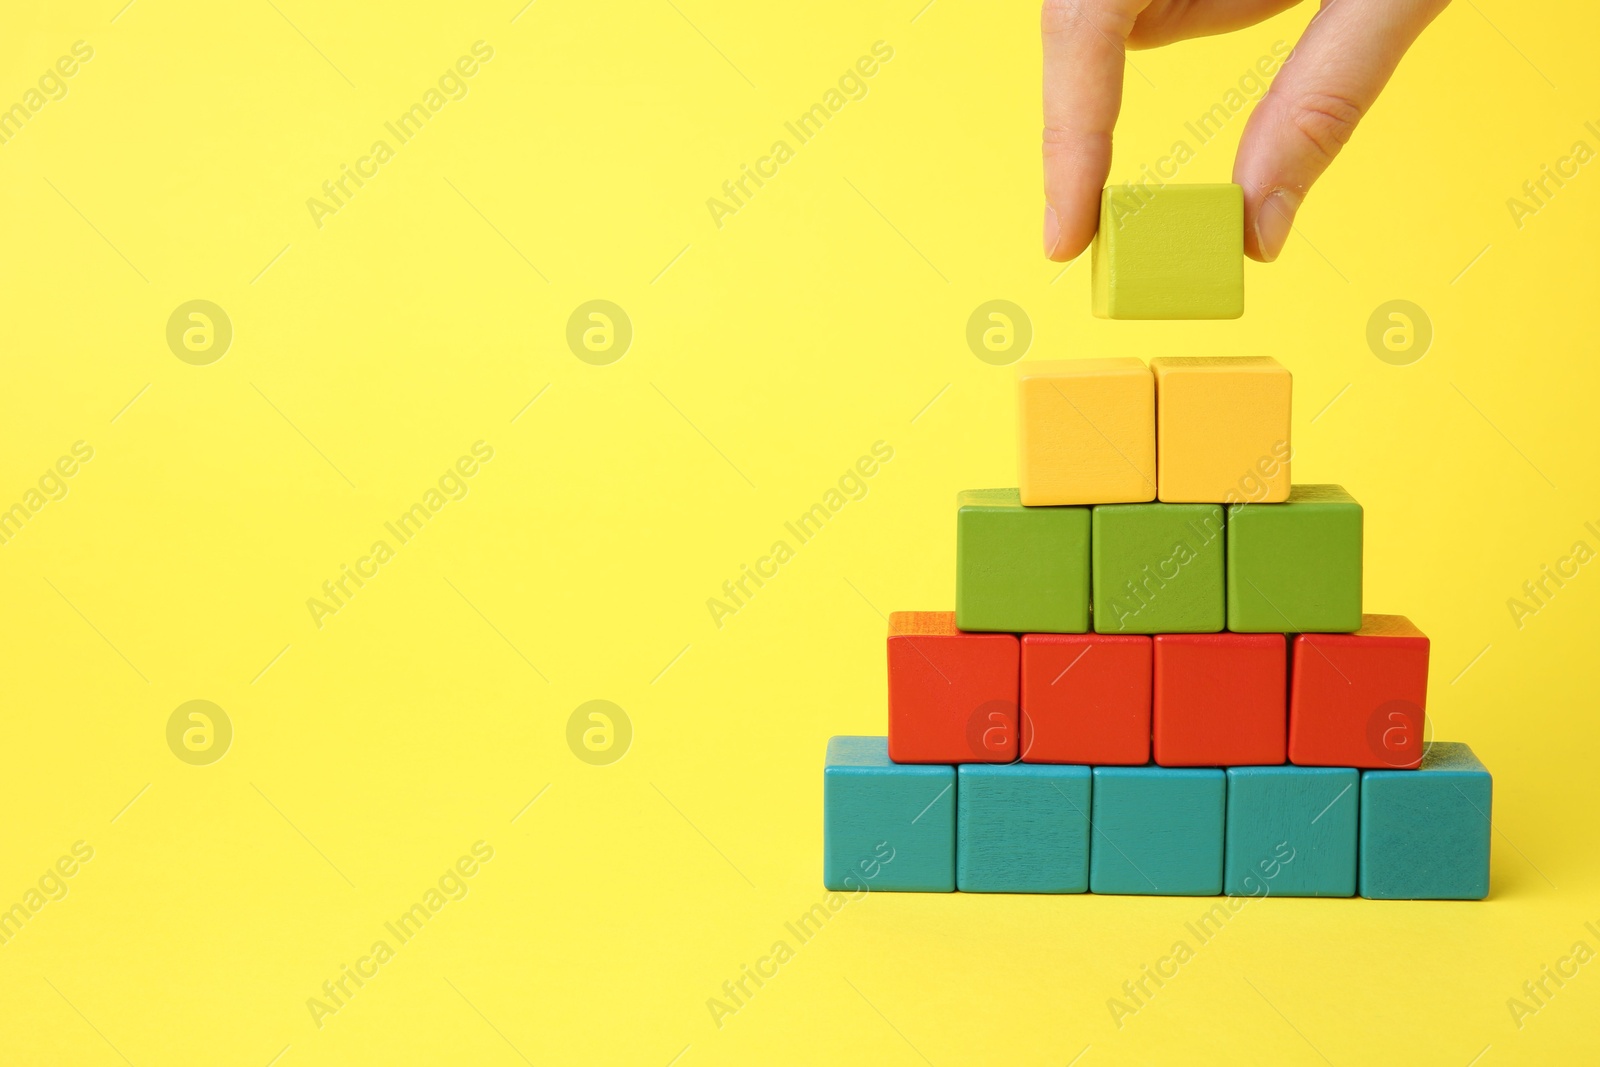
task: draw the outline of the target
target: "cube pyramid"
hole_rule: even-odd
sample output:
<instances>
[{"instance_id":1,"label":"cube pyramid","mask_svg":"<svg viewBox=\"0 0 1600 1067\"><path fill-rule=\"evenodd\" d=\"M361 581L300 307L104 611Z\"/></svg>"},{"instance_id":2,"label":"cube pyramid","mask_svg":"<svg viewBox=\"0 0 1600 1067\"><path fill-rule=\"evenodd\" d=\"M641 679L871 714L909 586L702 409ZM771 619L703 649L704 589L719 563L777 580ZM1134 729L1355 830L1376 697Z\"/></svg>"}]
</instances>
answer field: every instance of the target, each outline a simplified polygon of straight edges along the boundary
<instances>
[{"instance_id":1,"label":"cube pyramid","mask_svg":"<svg viewBox=\"0 0 1600 1067\"><path fill-rule=\"evenodd\" d=\"M1429 638L1405 616L1367 613L1363 595L1363 508L1343 486L1291 482L1291 373L1271 357L1122 357L1021 363L1017 372L1017 486L961 491L956 500L955 611L894 612L889 619L887 736L830 741L824 787L824 880L828 887L901 891L1482 899L1489 893L1491 775L1465 744L1431 741L1427 728ZM1096 238L1096 311L1114 317L1229 317L1241 311L1234 187L1169 187Z\"/></svg>"}]
</instances>

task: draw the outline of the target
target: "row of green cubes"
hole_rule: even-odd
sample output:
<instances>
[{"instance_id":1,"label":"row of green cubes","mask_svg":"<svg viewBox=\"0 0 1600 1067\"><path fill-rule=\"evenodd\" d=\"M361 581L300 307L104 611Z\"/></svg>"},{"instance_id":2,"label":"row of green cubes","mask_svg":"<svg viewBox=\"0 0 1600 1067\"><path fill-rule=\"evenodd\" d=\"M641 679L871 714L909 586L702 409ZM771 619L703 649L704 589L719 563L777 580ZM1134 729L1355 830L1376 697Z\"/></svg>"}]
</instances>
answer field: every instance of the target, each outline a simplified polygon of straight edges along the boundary
<instances>
[{"instance_id":1,"label":"row of green cubes","mask_svg":"<svg viewBox=\"0 0 1600 1067\"><path fill-rule=\"evenodd\" d=\"M1048 507L1023 507L1016 489L971 490L958 497L956 623L961 630L1011 632L1101 633L1308 632L1353 632L1362 626L1362 506L1337 485L1296 485L1287 502L1252 504L1138 503Z\"/></svg>"}]
</instances>

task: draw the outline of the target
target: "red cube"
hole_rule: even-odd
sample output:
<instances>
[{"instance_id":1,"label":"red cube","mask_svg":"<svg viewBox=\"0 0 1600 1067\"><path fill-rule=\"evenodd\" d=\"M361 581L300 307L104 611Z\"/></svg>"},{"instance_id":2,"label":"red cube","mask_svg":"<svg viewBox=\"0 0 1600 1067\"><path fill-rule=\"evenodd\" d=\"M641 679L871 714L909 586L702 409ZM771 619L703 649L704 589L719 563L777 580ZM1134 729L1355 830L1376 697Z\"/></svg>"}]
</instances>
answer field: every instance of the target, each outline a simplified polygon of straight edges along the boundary
<instances>
[{"instance_id":1,"label":"red cube","mask_svg":"<svg viewBox=\"0 0 1600 1067\"><path fill-rule=\"evenodd\" d=\"M1050 763L1143 765L1149 762L1152 688L1152 641L1148 635L1084 634L1025 634L1021 639L1021 758L1023 762Z\"/></svg>"},{"instance_id":2,"label":"red cube","mask_svg":"<svg viewBox=\"0 0 1600 1067\"><path fill-rule=\"evenodd\" d=\"M1403 616L1365 614L1361 629L1351 634L1301 634L1294 639L1288 755L1293 764L1381 769L1414 769L1422 762L1429 653L1430 640Z\"/></svg>"},{"instance_id":3,"label":"red cube","mask_svg":"<svg viewBox=\"0 0 1600 1067\"><path fill-rule=\"evenodd\" d=\"M1283 634L1225 633L1163 634L1154 636L1153 747L1155 763L1164 766L1226 766L1282 764L1285 760L1287 724L1286 705L1287 643Z\"/></svg>"},{"instance_id":4,"label":"red cube","mask_svg":"<svg viewBox=\"0 0 1600 1067\"><path fill-rule=\"evenodd\" d=\"M1014 762L1018 748L1019 641L1012 633L967 633L956 629L954 612L897 612L890 614L888 644L888 748L890 759L899 763L929 763Z\"/></svg>"}]
</instances>

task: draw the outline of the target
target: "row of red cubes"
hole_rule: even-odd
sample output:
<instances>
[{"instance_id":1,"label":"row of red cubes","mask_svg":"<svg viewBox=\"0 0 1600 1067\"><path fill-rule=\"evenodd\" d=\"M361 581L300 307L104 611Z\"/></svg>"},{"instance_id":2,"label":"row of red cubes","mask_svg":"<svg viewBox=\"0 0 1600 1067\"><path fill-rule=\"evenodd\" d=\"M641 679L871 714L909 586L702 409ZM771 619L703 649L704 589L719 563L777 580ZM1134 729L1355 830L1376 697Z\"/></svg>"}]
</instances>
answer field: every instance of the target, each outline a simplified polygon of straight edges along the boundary
<instances>
[{"instance_id":1,"label":"row of red cubes","mask_svg":"<svg viewBox=\"0 0 1600 1067\"><path fill-rule=\"evenodd\" d=\"M950 612L898 612L891 615L888 642L888 747L891 760L902 763L1015 762L1144 765L1217 767L1284 764L1382 769L1414 769L1423 758L1429 639L1402 616L1365 615L1361 629L1349 634L1015 634L962 632Z\"/></svg>"}]
</instances>

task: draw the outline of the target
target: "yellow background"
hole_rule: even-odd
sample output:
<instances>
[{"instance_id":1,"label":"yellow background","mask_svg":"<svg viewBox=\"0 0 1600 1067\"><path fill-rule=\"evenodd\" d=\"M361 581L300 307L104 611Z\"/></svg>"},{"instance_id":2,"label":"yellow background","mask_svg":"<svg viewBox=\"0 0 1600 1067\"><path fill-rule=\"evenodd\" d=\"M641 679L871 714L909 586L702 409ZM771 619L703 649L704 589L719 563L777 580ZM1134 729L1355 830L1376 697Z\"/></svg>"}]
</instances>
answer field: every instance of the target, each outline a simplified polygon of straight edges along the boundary
<instances>
[{"instance_id":1,"label":"yellow background","mask_svg":"<svg viewBox=\"0 0 1600 1067\"><path fill-rule=\"evenodd\" d=\"M20 1064L751 1063L1543 1062L1574 1051L1600 1018L1600 964L1589 964L1519 1030L1505 1002L1600 924L1593 668L1600 569L1588 567L1518 629L1506 601L1600 525L1594 418L1598 167L1590 164L1519 230L1505 202L1600 124L1595 15L1473 0L1440 17L1304 208L1280 263L1246 266L1247 312L1237 322L1115 323L1090 317L1086 261L1065 270L1041 259L1037 8L941 0L780 6L665 0L376 6L110 0L8 9L0 45L0 103L18 100L79 39L95 54L0 152L1 499L18 502L77 440L95 455L0 551L6 667L0 907L19 901L77 840L95 853L0 951L1 1061ZM1253 902L1119 1030L1105 1003L1177 942L1209 902L1175 899L874 895L846 906L720 1029L705 1006L820 899L821 765L827 736L884 730L883 612L952 606L953 496L962 488L1014 484L1012 369L979 361L964 340L971 310L998 297L1027 309L1032 357L1273 354L1295 372L1295 479L1343 482L1366 507L1368 608L1408 614L1434 639L1430 711L1437 737L1468 741L1496 775L1492 897L1486 903ZM1115 175L1131 177L1313 13L1302 6L1255 30L1132 56ZM894 460L720 630L705 604L880 439ZM494 58L320 230L305 204L480 39ZM480 439L495 457L320 630L305 605ZM705 204L881 39L894 59L720 229ZM495 856L320 1029L306 1004L480 839ZM635 728L630 752L608 767L581 763L565 741L568 716L593 698L616 702ZM1420 362L1392 367L1367 349L1367 317L1392 298L1424 307L1437 335ZM589 366L566 347L568 315L597 297L624 307L636 336L620 362ZM236 734L219 763L187 766L166 746L167 717L191 698L223 707ZM192 367L166 347L168 315L193 298L225 308L236 336L220 361ZM1227 181L1243 114L1184 169L1180 181Z\"/></svg>"}]
</instances>

